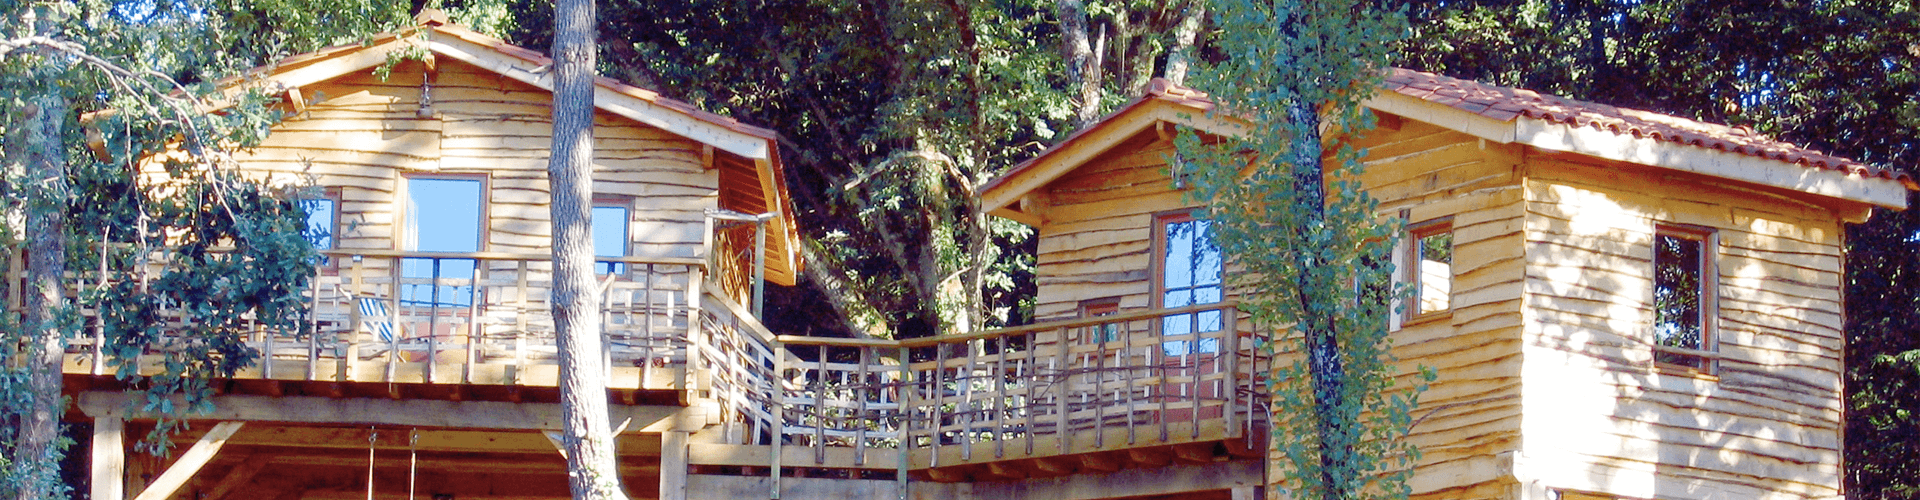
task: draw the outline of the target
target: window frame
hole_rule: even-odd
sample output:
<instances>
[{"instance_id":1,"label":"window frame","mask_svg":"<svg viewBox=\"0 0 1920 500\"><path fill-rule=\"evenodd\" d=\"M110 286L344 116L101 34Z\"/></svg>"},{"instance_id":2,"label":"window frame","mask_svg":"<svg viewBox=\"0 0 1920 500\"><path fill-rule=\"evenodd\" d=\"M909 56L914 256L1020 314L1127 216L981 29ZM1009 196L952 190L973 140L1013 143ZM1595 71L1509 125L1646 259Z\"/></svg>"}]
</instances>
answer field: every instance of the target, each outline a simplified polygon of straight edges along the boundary
<instances>
[{"instance_id":1,"label":"window frame","mask_svg":"<svg viewBox=\"0 0 1920 500\"><path fill-rule=\"evenodd\" d=\"M1151 225L1149 265L1150 293L1149 301L1151 309L1160 310L1167 309L1165 301L1167 290L1165 279L1167 267L1166 256L1168 248L1167 229L1169 225L1209 219L1194 216L1200 208L1188 208L1154 214ZM1152 321L1150 327L1153 336L1161 339L1164 351L1178 343L1194 344L1184 352L1188 355L1217 352L1220 346L1214 345L1212 350L1204 350L1199 342L1201 332L1198 328L1200 312L1191 313L1194 317L1195 331L1187 333L1194 338L1168 340L1163 325L1167 317L1163 316ZM1227 286L1228 275L1225 254L1220 252L1220 300L1204 304L1219 304L1228 301ZM1182 307L1189 307L1203 305L1197 301Z\"/></svg>"},{"instance_id":2,"label":"window frame","mask_svg":"<svg viewBox=\"0 0 1920 500\"><path fill-rule=\"evenodd\" d=\"M326 201L332 203L331 218L326 224L329 232L328 241L329 245L323 248L318 246L312 247L318 252L329 250L337 250L341 248L341 228L343 201L343 196L341 188L335 187L321 187L297 197L298 202L303 203L310 201ZM323 253L316 265L316 272L325 275L331 275L336 274L339 268L338 259L330 257ZM305 222L311 224L311 218Z\"/></svg>"},{"instance_id":3,"label":"window frame","mask_svg":"<svg viewBox=\"0 0 1920 500\"><path fill-rule=\"evenodd\" d=\"M491 225L491 175L487 173L433 173L402 173L395 200L398 205L391 245L396 250L402 252L472 253L486 253L490 247ZM477 232L475 249L471 252L455 252L406 249L406 240L410 237L415 238L418 247L418 235L408 235L407 231L413 215L408 209L414 192L414 182L420 180L476 181L478 185L476 213ZM446 307L469 307L485 302L483 287L467 285L467 304L463 305L458 302L458 286L442 285L429 285L435 290L445 287L451 287L456 295L438 302L431 302L429 306L436 309ZM395 259L391 272L397 283L407 278L408 261L421 260L436 260L431 258L401 257ZM396 300L405 308L410 301L418 307L417 297L409 300L409 292L417 293L417 289L407 288L422 285L400 285L395 288ZM485 261L475 258L448 258L439 260L466 260L472 262L473 279L479 277L486 265Z\"/></svg>"},{"instance_id":4,"label":"window frame","mask_svg":"<svg viewBox=\"0 0 1920 500\"><path fill-rule=\"evenodd\" d=\"M1662 237L1676 237L1700 242L1697 284L1700 304L1697 311L1700 331L1700 347L1696 349L1661 345L1657 337L1660 320L1657 299L1650 303L1652 318L1647 329L1646 341L1652 348L1652 365L1656 370L1690 375L1713 377L1717 374L1720 360L1719 299L1720 276L1717 264L1719 252L1719 233L1714 227L1662 222L1655 224L1650 259L1650 296L1659 288L1659 244ZM1683 356L1695 358L1695 365L1688 365L1664 362L1660 360L1662 354Z\"/></svg>"},{"instance_id":5,"label":"window frame","mask_svg":"<svg viewBox=\"0 0 1920 500\"><path fill-rule=\"evenodd\" d=\"M1396 273L1398 281L1408 284L1410 291L1403 301L1404 310L1397 316L1401 321L1401 326L1414 324L1449 316L1454 310L1453 297L1454 283L1459 273L1452 265L1458 254L1449 257L1448 287L1445 307L1431 311L1422 311L1423 274L1424 270L1421 239L1440 234L1453 234L1457 238L1452 215L1434 218L1408 225L1400 249L1396 254L1402 271ZM1457 250L1457 240L1449 242L1450 250Z\"/></svg>"},{"instance_id":6,"label":"window frame","mask_svg":"<svg viewBox=\"0 0 1920 500\"><path fill-rule=\"evenodd\" d=\"M1105 316L1112 316L1120 314L1123 296L1111 296L1084 300L1078 304L1079 317L1090 319ZM1083 344L1099 344L1105 342L1117 342L1124 341L1118 326L1110 324L1090 325L1086 328L1087 335L1080 340ZM1095 331L1103 334L1096 335Z\"/></svg>"},{"instance_id":7,"label":"window frame","mask_svg":"<svg viewBox=\"0 0 1920 500\"><path fill-rule=\"evenodd\" d=\"M622 240L619 255L615 256L600 255L596 247L594 253L595 261L593 266L596 276L605 276L609 274L601 271L606 270L617 276L624 276L632 272L633 266L623 263L614 264L603 267L603 263L598 260L603 257L617 257L621 258L633 256L633 236L632 225L635 212L633 198L621 196L597 195L592 200L589 213L602 208L618 208L626 215L621 228Z\"/></svg>"},{"instance_id":8,"label":"window frame","mask_svg":"<svg viewBox=\"0 0 1920 500\"><path fill-rule=\"evenodd\" d=\"M459 174L439 173L410 173L401 175L401 188L398 192L399 198L395 201L400 204L396 219L392 244L396 251L418 251L405 249L406 230L412 216L407 209L407 204L413 194L413 182L417 180L446 180L479 181L479 194L477 211L478 239L475 252L486 252L490 246L491 218L491 175L484 173L463 173Z\"/></svg>"}]
</instances>

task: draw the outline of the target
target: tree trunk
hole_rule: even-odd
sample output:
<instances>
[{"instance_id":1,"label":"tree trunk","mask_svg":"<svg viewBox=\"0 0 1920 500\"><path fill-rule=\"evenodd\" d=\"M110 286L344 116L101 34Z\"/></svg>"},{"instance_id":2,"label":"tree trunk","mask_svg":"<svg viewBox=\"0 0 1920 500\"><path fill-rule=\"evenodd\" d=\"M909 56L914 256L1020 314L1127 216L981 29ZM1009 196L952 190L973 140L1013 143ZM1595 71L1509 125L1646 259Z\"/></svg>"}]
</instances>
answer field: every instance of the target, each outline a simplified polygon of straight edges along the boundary
<instances>
[{"instance_id":1,"label":"tree trunk","mask_svg":"<svg viewBox=\"0 0 1920 500\"><path fill-rule=\"evenodd\" d=\"M1200 29L1204 22L1206 15L1204 2L1200 0L1193 0L1183 11L1174 33L1174 45L1169 52L1165 72L1165 78L1175 85L1183 85L1191 64L1192 52Z\"/></svg>"},{"instance_id":2,"label":"tree trunk","mask_svg":"<svg viewBox=\"0 0 1920 500\"><path fill-rule=\"evenodd\" d=\"M1348 450L1337 453L1332 451L1350 448L1351 423L1341 418L1342 395L1345 391L1345 370L1337 340L1336 323L1330 314L1312 312L1337 310L1330 304L1321 304L1329 298L1315 291L1336 285L1331 266L1314 260L1315 252L1302 252L1301 274L1296 278L1300 310L1310 312L1302 318L1300 327L1306 337L1308 369L1314 396L1313 406L1317 421L1317 437L1320 447L1321 474L1326 500L1345 499L1355 492L1347 491L1347 472L1353 468L1339 457L1349 456ZM1297 194L1295 209L1302 215L1296 230L1299 241L1312 241L1310 232L1320 231L1327 218L1318 113L1313 103L1297 100L1288 105L1288 115L1293 124L1294 136L1290 150L1294 188Z\"/></svg>"},{"instance_id":3,"label":"tree trunk","mask_svg":"<svg viewBox=\"0 0 1920 500\"><path fill-rule=\"evenodd\" d=\"M1099 118L1102 85L1100 72L1088 34L1085 6L1082 0L1055 0L1055 10L1062 33L1063 49L1066 60L1066 73L1069 89L1077 90L1078 98L1075 115L1075 129L1083 129L1092 124Z\"/></svg>"},{"instance_id":4,"label":"tree trunk","mask_svg":"<svg viewBox=\"0 0 1920 500\"><path fill-rule=\"evenodd\" d=\"M26 332L30 396L29 412L20 420L14 459L15 470L22 482L15 496L22 500L49 498L62 479L57 474L59 459L55 443L60 436L59 419L62 414L62 357L64 349L56 312L63 302L61 279L64 272L67 182L62 127L69 104L57 89L49 87L46 94L38 95L26 103L20 139L24 148L28 181L21 189L28 195L26 225L28 262L22 328Z\"/></svg>"},{"instance_id":5,"label":"tree trunk","mask_svg":"<svg viewBox=\"0 0 1920 500\"><path fill-rule=\"evenodd\" d=\"M625 499L619 488L615 453L608 415L604 350L598 319L599 301L592 268L593 254L590 226L592 193L591 186L596 49L594 37L595 5L593 0L559 0L555 5L553 135L549 172L552 194L554 289L553 307L560 361L560 382L569 486L575 499Z\"/></svg>"}]
</instances>

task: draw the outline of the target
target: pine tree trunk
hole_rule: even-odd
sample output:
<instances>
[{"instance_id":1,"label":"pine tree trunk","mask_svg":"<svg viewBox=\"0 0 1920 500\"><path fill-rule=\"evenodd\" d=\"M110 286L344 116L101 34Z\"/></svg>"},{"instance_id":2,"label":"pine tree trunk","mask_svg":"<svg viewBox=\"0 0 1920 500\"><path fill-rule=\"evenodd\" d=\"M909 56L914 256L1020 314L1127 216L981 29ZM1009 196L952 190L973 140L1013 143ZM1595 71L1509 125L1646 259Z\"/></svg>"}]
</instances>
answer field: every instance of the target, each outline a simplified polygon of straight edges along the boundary
<instances>
[{"instance_id":1,"label":"pine tree trunk","mask_svg":"<svg viewBox=\"0 0 1920 500\"><path fill-rule=\"evenodd\" d=\"M56 314L63 301L61 278L64 272L67 183L62 128L68 105L57 89L48 88L48 93L33 98L25 105L24 128L20 137L25 154L28 183L20 187L28 196L26 224L28 265L22 326L28 340L30 403L28 412L20 421L13 465L23 481L15 495L22 500L47 498L59 483L54 443L60 437L59 420L62 413L62 357L64 349Z\"/></svg>"},{"instance_id":2,"label":"pine tree trunk","mask_svg":"<svg viewBox=\"0 0 1920 500\"><path fill-rule=\"evenodd\" d=\"M552 195L554 286L553 308L560 362L560 382L569 486L575 499L625 499L619 488L615 450L608 415L604 347L598 320L599 300L592 267L593 251L590 231L593 134L595 50L594 29L596 14L593 0L559 0L555 7L553 123L554 127L549 172Z\"/></svg>"}]
</instances>

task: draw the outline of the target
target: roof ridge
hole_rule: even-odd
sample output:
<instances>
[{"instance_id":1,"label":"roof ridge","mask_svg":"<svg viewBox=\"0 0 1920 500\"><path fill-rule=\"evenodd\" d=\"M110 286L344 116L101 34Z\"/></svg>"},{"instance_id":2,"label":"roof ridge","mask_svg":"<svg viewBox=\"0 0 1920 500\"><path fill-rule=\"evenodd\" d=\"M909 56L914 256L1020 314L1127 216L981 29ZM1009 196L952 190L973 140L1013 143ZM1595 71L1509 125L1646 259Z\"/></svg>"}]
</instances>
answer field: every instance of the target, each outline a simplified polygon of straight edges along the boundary
<instances>
[{"instance_id":1,"label":"roof ridge","mask_svg":"<svg viewBox=\"0 0 1920 500\"><path fill-rule=\"evenodd\" d=\"M1522 116L1577 127L1590 127L1620 135L1643 138L1791 163L1811 167L1898 181L1912 189L1920 189L1920 184L1911 173L1880 167L1781 140L1748 127L1709 122L1652 111L1621 107L1515 87L1502 86L1399 67L1388 68L1383 84L1384 90L1451 107L1501 121L1512 121ZM1160 78L1154 78L1141 99L1161 99L1204 108L1215 105L1209 94Z\"/></svg>"}]
</instances>

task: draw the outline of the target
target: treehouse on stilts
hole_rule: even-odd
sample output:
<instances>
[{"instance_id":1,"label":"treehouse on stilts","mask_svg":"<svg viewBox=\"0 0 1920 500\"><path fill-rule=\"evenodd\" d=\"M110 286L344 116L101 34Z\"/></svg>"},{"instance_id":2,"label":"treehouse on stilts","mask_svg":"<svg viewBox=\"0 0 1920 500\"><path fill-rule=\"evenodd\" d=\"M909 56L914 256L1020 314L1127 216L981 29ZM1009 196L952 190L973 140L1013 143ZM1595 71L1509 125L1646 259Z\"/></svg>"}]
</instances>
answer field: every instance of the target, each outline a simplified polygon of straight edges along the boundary
<instances>
[{"instance_id":1,"label":"treehouse on stilts","mask_svg":"<svg viewBox=\"0 0 1920 500\"><path fill-rule=\"evenodd\" d=\"M1230 259L1210 247L1203 217L1167 165L1178 127L1231 135L1244 124L1214 115L1205 94L1165 84L995 181L980 194L988 210L1039 230L1037 324L900 341L776 336L759 323L764 283L792 285L803 263L774 133L604 78L597 89L594 228L613 417L623 483L633 498L1258 498L1266 486L1267 402L1264 376L1278 360L1257 347L1270 336L1237 312ZM1439 370L1410 437L1424 452L1413 479L1415 498L1828 498L1839 494L1842 231L1877 207L1903 209L1913 179L1732 128L1396 69L1369 105L1382 125L1355 140L1368 151L1363 181L1387 215L1412 221L1395 260L1419 293L1392 322L1401 364ZM544 56L456 26L429 12L411 29L287 59L236 85L271 85L289 116L260 147L235 156L246 176L311 187L304 195L322 234L305 329L252 333L263 362L218 385L214 413L195 418L171 459L130 453L131 441L154 423L105 364L92 329L72 340L66 372L77 420L91 422L92 499L567 498L553 346L546 174L550 96ZM78 274L76 288L114 278Z\"/></svg>"}]
</instances>

